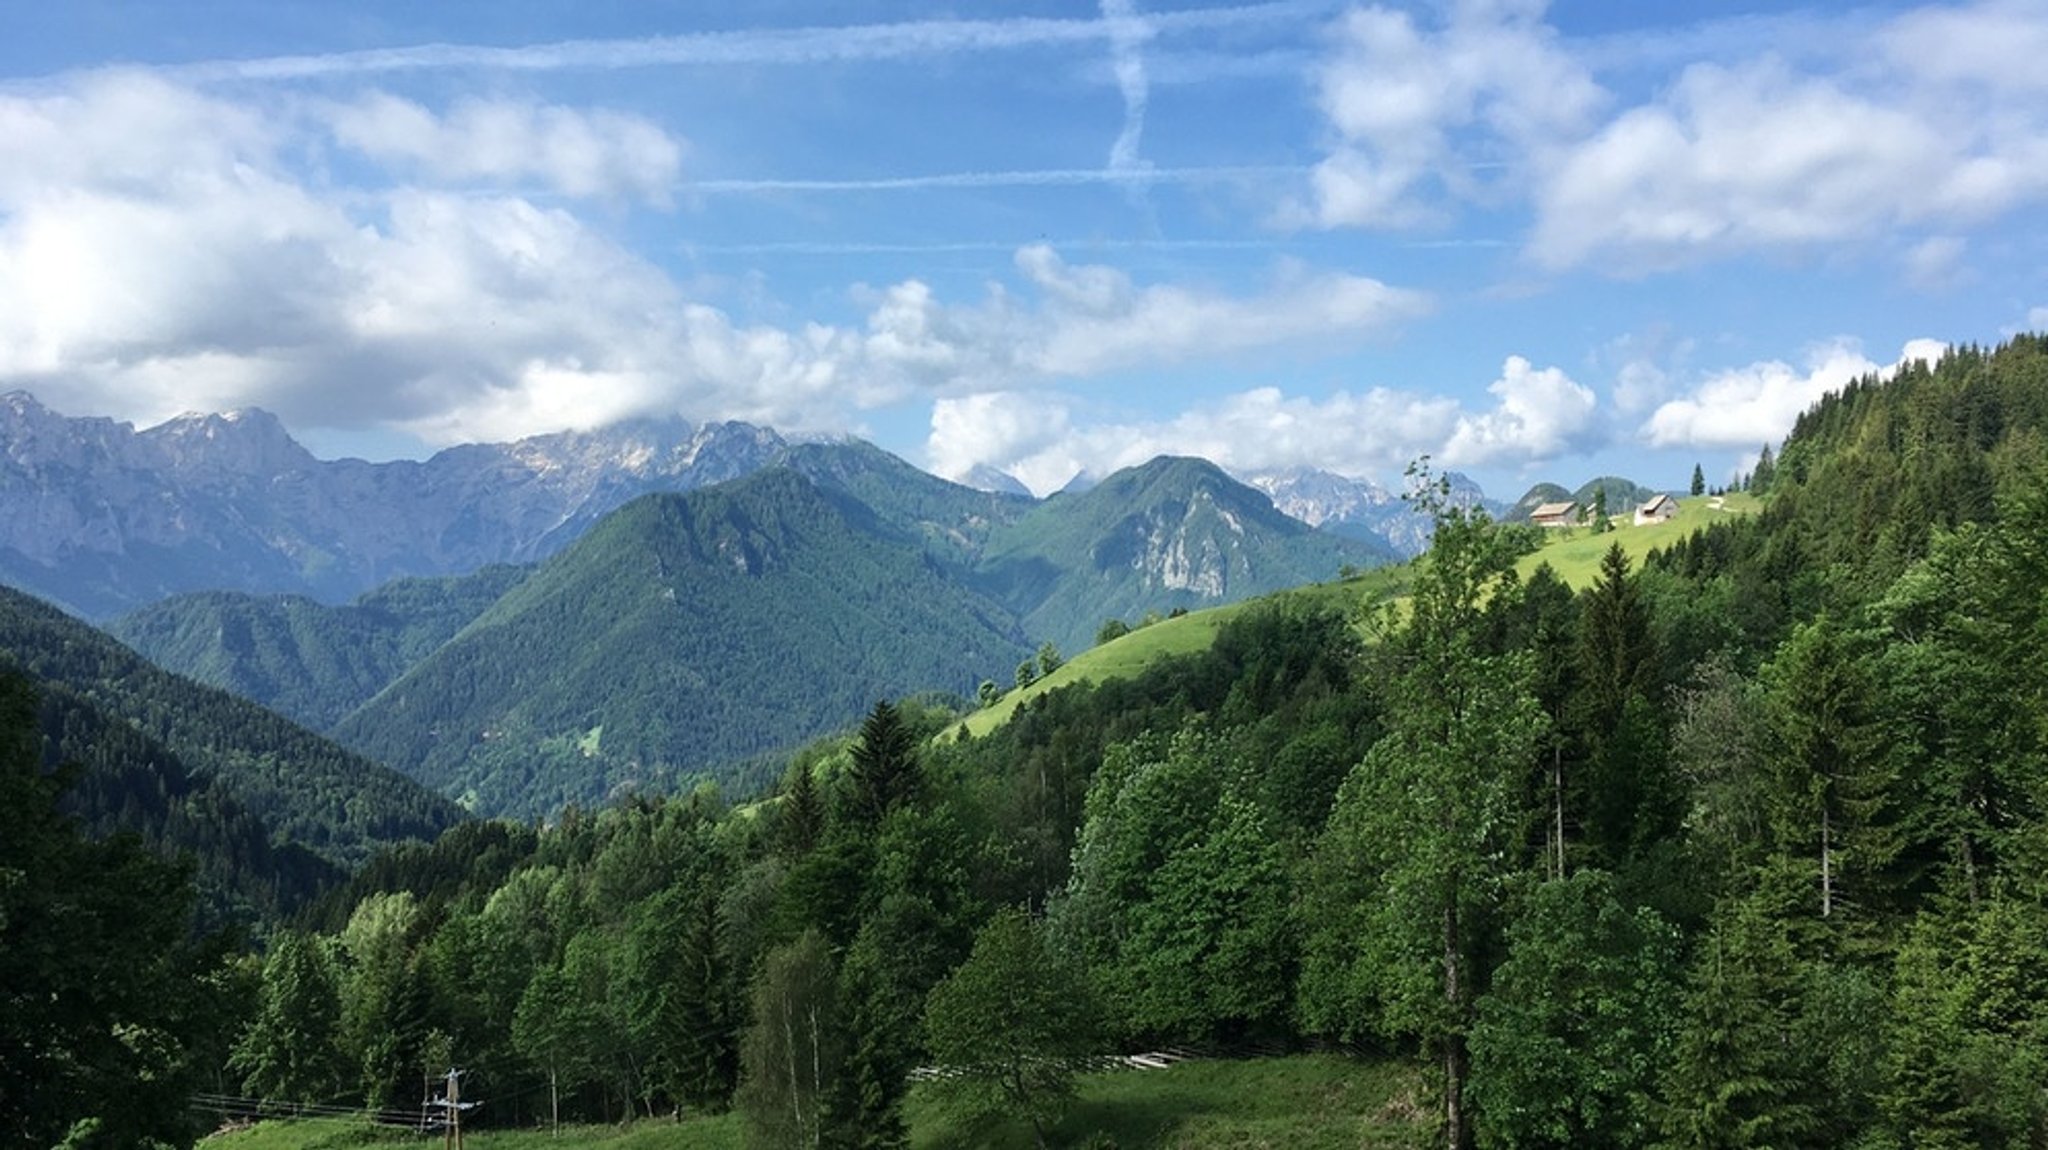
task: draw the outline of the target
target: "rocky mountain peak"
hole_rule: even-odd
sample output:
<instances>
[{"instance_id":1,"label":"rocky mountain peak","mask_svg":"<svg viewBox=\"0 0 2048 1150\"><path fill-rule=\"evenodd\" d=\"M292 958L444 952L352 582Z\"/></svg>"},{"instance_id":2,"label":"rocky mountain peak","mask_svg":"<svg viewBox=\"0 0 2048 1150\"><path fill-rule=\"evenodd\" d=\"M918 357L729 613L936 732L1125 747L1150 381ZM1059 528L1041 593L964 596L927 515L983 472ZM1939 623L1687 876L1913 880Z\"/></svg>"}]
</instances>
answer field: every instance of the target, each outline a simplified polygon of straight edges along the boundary
<instances>
[{"instance_id":1,"label":"rocky mountain peak","mask_svg":"<svg viewBox=\"0 0 2048 1150\"><path fill-rule=\"evenodd\" d=\"M1393 493L1370 480L1351 478L1327 471L1307 468L1293 468L1284 470L1247 473L1243 478L1247 484L1267 494L1280 511L1313 526L1321 526L1326 522L1353 519L1397 501Z\"/></svg>"},{"instance_id":2,"label":"rocky mountain peak","mask_svg":"<svg viewBox=\"0 0 2048 1150\"><path fill-rule=\"evenodd\" d=\"M266 478L301 470L317 462L289 433L278 418L266 410L251 407L219 413L184 413L139 433L138 440L161 454L164 462L175 471Z\"/></svg>"}]
</instances>

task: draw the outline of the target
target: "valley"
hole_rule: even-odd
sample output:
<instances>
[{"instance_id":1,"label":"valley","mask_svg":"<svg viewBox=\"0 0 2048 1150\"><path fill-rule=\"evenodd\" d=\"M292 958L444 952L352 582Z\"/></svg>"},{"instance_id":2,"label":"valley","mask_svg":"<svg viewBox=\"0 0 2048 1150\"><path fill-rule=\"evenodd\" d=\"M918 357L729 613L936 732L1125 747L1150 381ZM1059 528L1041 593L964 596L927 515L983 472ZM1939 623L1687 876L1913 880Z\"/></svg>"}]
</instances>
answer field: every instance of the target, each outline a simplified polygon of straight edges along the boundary
<instances>
[{"instance_id":1,"label":"valley","mask_svg":"<svg viewBox=\"0 0 2048 1150\"><path fill-rule=\"evenodd\" d=\"M426 1067L459 1062L482 1145L563 1119L596 1145L786 1143L857 1130L929 1147L1114 1139L1118 1145L1411 1144L1470 1122L1474 1138L1599 1137L1641 1146L1745 1112L1801 1115L1819 1140L1931 1136L1973 1121L2009 1140L2048 1123L2029 1098L2031 1007L2044 913L2034 867L2048 815L2038 724L1986 721L2032 693L2037 608L2042 343L2031 336L1886 380L1860 380L1804 416L1765 479L1676 500L1668 518L1637 524L1622 480L1531 490L1526 506L1591 499L1596 511L1559 528L1512 521L1425 486L1432 549L1404 564L1314 531L1206 463L1167 458L1038 504L942 483L865 446L814 446L734 481L632 500L540 564L392 584L346 605L218 593L169 600L123 621L136 638L300 708L364 757L229 695L159 670L74 618L16 593L0 616L17 710L39 692L50 751L15 750L0 865L31 874L46 855L92 908L187 875L134 850L197 858L196 921L256 925L264 957L241 960L237 1010L132 1014L194 1054L162 1064L163 1090L227 1067L236 1087L206 1105L225 1113L287 1098L376 1111L410 1106ZM150 916L92 912L79 925L115 955L147 928L170 965L102 971L186 1003L178 969L227 961L166 939L184 904L161 898ZM1266 1053L1105 1077L1081 1071L1103 1053L1165 1046ZM261 1123L218 1146L310 1146L377 1138L360 1127ZM1093 642L1038 644L1026 621L1098 617ZM66 971L13 948L9 985L62 985ZM38 923L62 889L15 887L10 922ZM140 1095L114 1122L157 1122L162 1095ZM718 744L717 730L775 731L779 742ZM1817 1043L1858 1053L1841 1063L1787 1055Z\"/></svg>"}]
</instances>

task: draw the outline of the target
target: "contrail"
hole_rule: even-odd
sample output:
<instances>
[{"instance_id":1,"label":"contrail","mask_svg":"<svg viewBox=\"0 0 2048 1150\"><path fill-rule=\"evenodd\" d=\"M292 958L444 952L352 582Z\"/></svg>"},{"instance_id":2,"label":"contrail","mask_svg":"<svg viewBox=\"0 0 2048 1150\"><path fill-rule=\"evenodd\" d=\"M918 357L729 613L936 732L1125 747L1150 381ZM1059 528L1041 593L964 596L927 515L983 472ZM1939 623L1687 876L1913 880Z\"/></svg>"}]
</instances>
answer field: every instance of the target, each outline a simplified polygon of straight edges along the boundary
<instances>
[{"instance_id":1,"label":"contrail","mask_svg":"<svg viewBox=\"0 0 2048 1150\"><path fill-rule=\"evenodd\" d=\"M1111 148L1107 164L1109 170L1119 172L1136 171L1143 167L1139 152L1148 101L1149 90L1141 48L1150 33L1150 28L1137 18L1132 0L1101 0L1102 20L1109 30L1114 70L1124 105L1123 125ZM1142 195L1142 185L1134 190Z\"/></svg>"},{"instance_id":2,"label":"contrail","mask_svg":"<svg viewBox=\"0 0 2048 1150\"><path fill-rule=\"evenodd\" d=\"M1276 165L1272 166L1227 166L1162 169L1141 166L1129 169L1050 169L966 172L863 179L720 179L699 181L677 189L684 194L748 194L774 192L825 193L973 188L1107 185L1132 186L1159 184L1181 185L1304 176L1313 170L1305 166Z\"/></svg>"},{"instance_id":3,"label":"contrail","mask_svg":"<svg viewBox=\"0 0 2048 1150\"><path fill-rule=\"evenodd\" d=\"M510 47L442 43L324 54L211 61L167 68L168 73L195 81L279 81L349 74L455 69L489 69L515 71L602 70L687 65L794 65L881 60L1097 42L1131 34L1124 20L1019 17L994 20L935 20L854 26L740 30L630 39L579 40ZM1146 16L1137 21L1143 37L1312 19L1341 7L1341 0L1269 0L1265 3L1192 9Z\"/></svg>"},{"instance_id":4,"label":"contrail","mask_svg":"<svg viewBox=\"0 0 2048 1150\"><path fill-rule=\"evenodd\" d=\"M1302 246L1312 241L1291 237L1255 240L1208 239L1083 239L987 241L983 240L919 243L879 242L789 241L746 244L687 244L688 252L709 255L759 255L834 256L868 254L923 254L1012 252L1038 242L1063 252L1084 252L1100 250L1223 251L1261 251Z\"/></svg>"}]
</instances>

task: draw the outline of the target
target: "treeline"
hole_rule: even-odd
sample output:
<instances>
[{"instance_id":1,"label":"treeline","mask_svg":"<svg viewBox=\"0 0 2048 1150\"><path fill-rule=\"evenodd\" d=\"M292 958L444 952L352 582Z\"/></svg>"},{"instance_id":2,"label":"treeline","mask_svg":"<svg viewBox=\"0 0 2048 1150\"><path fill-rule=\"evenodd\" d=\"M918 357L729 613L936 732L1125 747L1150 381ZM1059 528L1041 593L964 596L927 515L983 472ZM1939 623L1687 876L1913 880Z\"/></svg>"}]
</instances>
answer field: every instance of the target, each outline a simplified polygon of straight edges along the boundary
<instances>
[{"instance_id":1,"label":"treeline","mask_svg":"<svg viewBox=\"0 0 2048 1150\"><path fill-rule=\"evenodd\" d=\"M909 1067L932 1058L931 996L1006 907L1025 907L1037 944L1079 972L1095 1043L1349 1040L1427 1059L1450 1142L1498 1145L2009 1145L2043 1138L2048 942L2042 639L2048 527L2037 340L1991 352L1967 350L1886 384L1865 380L1811 413L1780 454L1767 513L1707 530L1634 572L1617 549L1585 592L1514 572L1524 537L1447 506L1405 606L1356 620L1275 600L1227 626L1213 650L1131 680L1049 694L989 739L924 744L941 720L877 709L860 738L800 759L773 801L729 812L709 793L580 816L542 834L507 879L460 889L388 879L337 934L310 940L333 987L337 1062L299 1091L398 1096L434 1042L453 1044L508 1099L500 1120L532 1120L539 1082L580 1117L767 1104L745 1086L772 1068L747 1063L798 1001L818 1008L806 1052L830 1055L814 1082L781 1082L775 1113L813 1113L807 1137L889 1143ZM405 1054L365 1043L409 1034Z\"/></svg>"},{"instance_id":2,"label":"treeline","mask_svg":"<svg viewBox=\"0 0 2048 1150\"><path fill-rule=\"evenodd\" d=\"M1764 514L1705 530L1634 570L1617 549L1588 589L1516 571L1528 537L1439 503L1436 541L1403 600L1352 617L1285 596L1240 613L1207 653L1162 663L1137 678L1048 693L987 738L958 740L948 712L878 704L859 733L800 753L771 799L731 808L712 790L567 815L546 830L479 825L385 859L268 951L251 1022L228 1063L248 1092L289 1100L410 1103L430 1075L460 1064L482 1120L510 1124L740 1109L760 1145L900 1146L910 1070L933 1063L965 1072L938 1085L1047 1131L1068 1082L1037 1074L1070 1053L1164 1042L1275 1046L1341 1039L1428 1067L1440 1144L1502 1146L2031 1146L2048 1139L2048 662L2048 442L2042 439L2048 347L2032 337L1856 387L1812 411L1778 457Z\"/></svg>"},{"instance_id":3,"label":"treeline","mask_svg":"<svg viewBox=\"0 0 2048 1150\"><path fill-rule=\"evenodd\" d=\"M463 817L461 809L420 785L248 701L161 670L116 641L43 602L11 589L0 588L0 666L17 669L50 689L53 706L65 698L105 715L110 738L141 738L226 793L283 841L341 865L359 865L381 845L411 838L431 838ZM117 786L120 775L140 787L160 772L131 770L136 761L105 752L103 736L65 738L64 730L84 720L60 722L53 711L52 758L75 758L89 767L86 786ZM97 811L129 801L127 797L109 794ZM140 825L122 822L123 829L146 830Z\"/></svg>"}]
</instances>

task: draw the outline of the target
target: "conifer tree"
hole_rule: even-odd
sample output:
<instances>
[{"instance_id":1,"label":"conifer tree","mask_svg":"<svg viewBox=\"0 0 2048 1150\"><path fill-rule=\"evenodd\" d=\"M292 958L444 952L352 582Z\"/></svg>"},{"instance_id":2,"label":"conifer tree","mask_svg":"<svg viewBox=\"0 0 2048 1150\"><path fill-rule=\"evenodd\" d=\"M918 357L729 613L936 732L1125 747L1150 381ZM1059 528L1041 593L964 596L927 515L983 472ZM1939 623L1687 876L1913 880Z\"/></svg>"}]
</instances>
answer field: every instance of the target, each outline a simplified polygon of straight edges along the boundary
<instances>
[{"instance_id":1,"label":"conifer tree","mask_svg":"<svg viewBox=\"0 0 2048 1150\"><path fill-rule=\"evenodd\" d=\"M1706 485L1702 468L1697 462L1692 473L1689 493L1693 496L1699 496L1705 493Z\"/></svg>"},{"instance_id":2,"label":"conifer tree","mask_svg":"<svg viewBox=\"0 0 2048 1150\"><path fill-rule=\"evenodd\" d=\"M792 766L785 789L778 827L779 835L778 844L784 854L793 858L801 858L817 846L824 832L826 817L823 799L810 763L800 761Z\"/></svg>"},{"instance_id":3,"label":"conifer tree","mask_svg":"<svg viewBox=\"0 0 2048 1150\"><path fill-rule=\"evenodd\" d=\"M1873 688L1838 625L1825 618L1797 629L1781 647L1768 671L1773 721L1782 749L1777 765L1774 822L1781 849L1810 860L1816 873L1815 908L1823 919L1835 913L1846 900L1873 900L1883 892L1883 877L1903 846L1894 794L1896 770L1888 755L1889 741L1875 714Z\"/></svg>"},{"instance_id":4,"label":"conifer tree","mask_svg":"<svg viewBox=\"0 0 2048 1150\"><path fill-rule=\"evenodd\" d=\"M1815 1058L1798 1044L1801 970L1794 942L1776 905L1783 875L1768 875L1760 894L1725 903L1695 959L1684 1001L1684 1021L1673 1054L1664 1064L1661 1116L1666 1145L1682 1150L1718 1150L1824 1144L1818 1137L1821 1119L1812 1088Z\"/></svg>"},{"instance_id":5,"label":"conifer tree","mask_svg":"<svg viewBox=\"0 0 2048 1150\"><path fill-rule=\"evenodd\" d=\"M866 717L851 753L851 776L854 806L867 826L878 826L890 811L915 799L919 789L919 769L914 736L897 708L887 700L878 701Z\"/></svg>"},{"instance_id":6,"label":"conifer tree","mask_svg":"<svg viewBox=\"0 0 2048 1150\"><path fill-rule=\"evenodd\" d=\"M1571 718L1587 756L1583 776L1575 785L1579 820L1594 858L1611 869L1624 865L1637 841L1658 836L1671 828L1667 815L1672 799L1663 778L1662 738L1652 701L1662 695L1657 680L1659 663L1648 612L1621 547L1616 543L1603 556L1597 581L1583 596Z\"/></svg>"}]
</instances>

